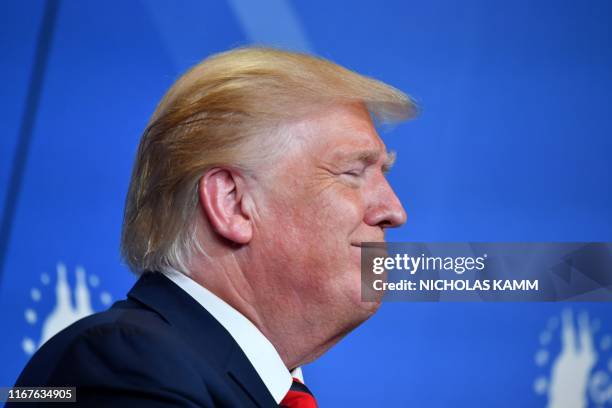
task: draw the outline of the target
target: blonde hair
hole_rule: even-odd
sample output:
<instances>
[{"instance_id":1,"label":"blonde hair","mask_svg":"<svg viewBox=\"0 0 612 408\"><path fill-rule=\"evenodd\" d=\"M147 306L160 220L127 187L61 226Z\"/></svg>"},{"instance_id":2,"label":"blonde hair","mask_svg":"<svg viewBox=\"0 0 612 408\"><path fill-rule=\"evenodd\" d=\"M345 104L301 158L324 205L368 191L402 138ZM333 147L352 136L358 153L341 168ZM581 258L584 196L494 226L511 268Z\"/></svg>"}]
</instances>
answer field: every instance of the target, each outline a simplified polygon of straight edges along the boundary
<instances>
[{"instance_id":1,"label":"blonde hair","mask_svg":"<svg viewBox=\"0 0 612 408\"><path fill-rule=\"evenodd\" d=\"M186 266L194 251L203 250L195 235L195 220L198 198L198 181L207 170L216 166L229 165L251 172L264 157L261 148L255 148L265 135L273 134L273 129L288 119L296 118L324 104L363 102L374 118L381 122L397 122L414 115L415 106L409 97L400 91L379 81L358 74L324 59L304 54L267 48L250 47L232 50L211 56L193 67L176 81L159 103L141 139L126 200L121 243L121 254L132 271L138 273L148 270L164 271L170 268L189 273Z\"/></svg>"}]
</instances>

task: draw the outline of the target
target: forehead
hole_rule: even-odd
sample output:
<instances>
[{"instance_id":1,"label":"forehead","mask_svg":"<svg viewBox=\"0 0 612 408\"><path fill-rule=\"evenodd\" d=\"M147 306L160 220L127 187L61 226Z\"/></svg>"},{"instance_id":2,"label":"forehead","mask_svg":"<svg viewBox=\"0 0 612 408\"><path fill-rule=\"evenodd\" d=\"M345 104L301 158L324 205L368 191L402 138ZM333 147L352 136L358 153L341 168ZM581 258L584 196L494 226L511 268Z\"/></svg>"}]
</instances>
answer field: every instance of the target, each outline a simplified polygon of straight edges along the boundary
<instances>
[{"instance_id":1,"label":"forehead","mask_svg":"<svg viewBox=\"0 0 612 408\"><path fill-rule=\"evenodd\" d=\"M311 151L321 158L328 158L336 160L342 159L345 155L360 151L378 151L382 154L386 152L385 145L376 130L369 113L363 104L352 104L350 105L336 105L330 106L308 117L302 124L301 128L302 139L305 143L303 147Z\"/></svg>"}]
</instances>

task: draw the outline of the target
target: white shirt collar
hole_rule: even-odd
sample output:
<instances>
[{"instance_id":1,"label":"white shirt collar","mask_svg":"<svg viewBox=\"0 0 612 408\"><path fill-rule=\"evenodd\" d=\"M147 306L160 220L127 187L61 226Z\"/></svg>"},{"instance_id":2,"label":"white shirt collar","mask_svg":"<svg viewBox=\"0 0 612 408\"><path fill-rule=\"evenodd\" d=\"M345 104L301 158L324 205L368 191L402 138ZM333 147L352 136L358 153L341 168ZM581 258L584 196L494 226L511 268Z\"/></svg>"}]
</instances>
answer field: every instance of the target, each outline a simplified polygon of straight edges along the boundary
<instances>
[{"instance_id":1,"label":"white shirt collar","mask_svg":"<svg viewBox=\"0 0 612 408\"><path fill-rule=\"evenodd\" d=\"M278 405L288 392L292 383L292 375L303 382L301 368L297 368L290 373L272 344L251 321L223 300L184 274L175 270L164 271L164 274L205 308L231 335L245 354L275 400Z\"/></svg>"}]
</instances>

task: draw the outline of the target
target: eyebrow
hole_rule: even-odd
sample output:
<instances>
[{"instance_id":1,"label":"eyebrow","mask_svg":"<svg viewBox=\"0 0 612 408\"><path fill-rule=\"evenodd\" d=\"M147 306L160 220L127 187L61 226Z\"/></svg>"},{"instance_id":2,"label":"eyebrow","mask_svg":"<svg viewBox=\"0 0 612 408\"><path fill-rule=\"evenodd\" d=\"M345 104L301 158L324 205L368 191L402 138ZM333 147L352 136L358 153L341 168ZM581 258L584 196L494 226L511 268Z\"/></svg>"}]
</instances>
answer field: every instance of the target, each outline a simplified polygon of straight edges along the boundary
<instances>
[{"instance_id":1,"label":"eyebrow","mask_svg":"<svg viewBox=\"0 0 612 408\"><path fill-rule=\"evenodd\" d=\"M379 150L368 150L364 151L361 151L351 155L342 158L343 161L350 162L358 161L369 165L373 164L377 162L381 154ZM384 162L382 166L382 170L384 173L388 172L394 163L396 158L396 152L392 151L386 153L386 157Z\"/></svg>"}]
</instances>

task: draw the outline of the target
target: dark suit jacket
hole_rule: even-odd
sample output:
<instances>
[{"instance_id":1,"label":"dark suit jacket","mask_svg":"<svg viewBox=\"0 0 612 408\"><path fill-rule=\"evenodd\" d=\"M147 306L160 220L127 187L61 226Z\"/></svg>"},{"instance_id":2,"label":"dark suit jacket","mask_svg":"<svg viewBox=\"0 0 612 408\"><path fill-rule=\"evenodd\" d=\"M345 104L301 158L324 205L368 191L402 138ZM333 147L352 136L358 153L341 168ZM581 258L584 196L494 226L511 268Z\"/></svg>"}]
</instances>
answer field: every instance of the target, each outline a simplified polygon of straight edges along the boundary
<instances>
[{"instance_id":1,"label":"dark suit jacket","mask_svg":"<svg viewBox=\"0 0 612 408\"><path fill-rule=\"evenodd\" d=\"M77 403L66 403L70 407L232 407L278 407L273 398L245 355L227 331L193 298L160 273L147 273L142 275L129 293L127 300L117 302L108 310L80 320L50 339L32 358L19 377L16 386L76 386ZM29 404L19 403L14 407L24 407Z\"/></svg>"}]
</instances>

